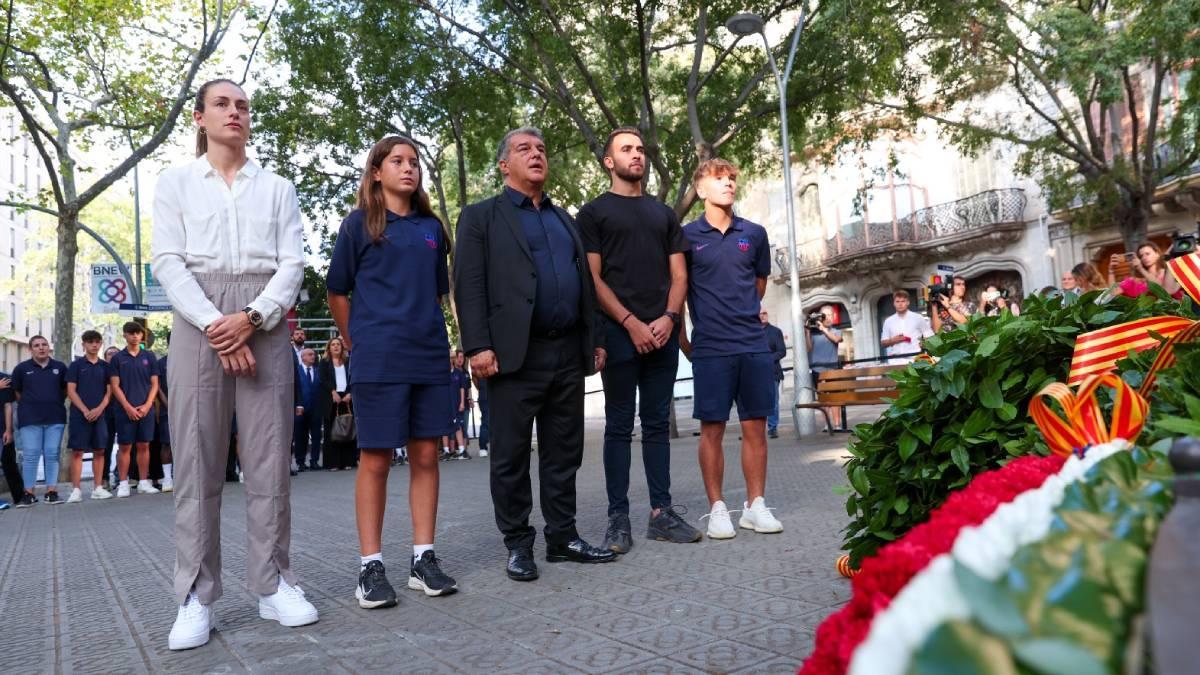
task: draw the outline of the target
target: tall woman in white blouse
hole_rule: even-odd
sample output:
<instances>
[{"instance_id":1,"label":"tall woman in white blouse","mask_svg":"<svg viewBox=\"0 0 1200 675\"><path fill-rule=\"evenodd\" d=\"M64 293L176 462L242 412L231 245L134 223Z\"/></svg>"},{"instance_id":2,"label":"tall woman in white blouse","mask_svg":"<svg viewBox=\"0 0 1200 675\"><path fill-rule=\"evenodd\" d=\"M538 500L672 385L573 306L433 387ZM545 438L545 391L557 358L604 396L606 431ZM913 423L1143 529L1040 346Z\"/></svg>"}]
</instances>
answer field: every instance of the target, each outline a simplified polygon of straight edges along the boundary
<instances>
[{"instance_id":1,"label":"tall woman in white blouse","mask_svg":"<svg viewBox=\"0 0 1200 675\"><path fill-rule=\"evenodd\" d=\"M175 312L168 375L172 400L169 412L175 460L176 539L175 596L180 609L169 637L169 649L186 649L206 644L214 622L210 606L221 596L220 509L232 415L237 411L247 510L246 586L258 597L259 616L293 627L317 621L317 610L305 598L290 568L290 450L295 378L285 316L296 300L303 274L302 227L294 185L247 159L246 148L251 124L250 101L240 86L229 80L213 80L198 88L192 116L197 127L196 160L164 171L156 187L153 214L153 273L166 292Z\"/></svg>"}]
</instances>

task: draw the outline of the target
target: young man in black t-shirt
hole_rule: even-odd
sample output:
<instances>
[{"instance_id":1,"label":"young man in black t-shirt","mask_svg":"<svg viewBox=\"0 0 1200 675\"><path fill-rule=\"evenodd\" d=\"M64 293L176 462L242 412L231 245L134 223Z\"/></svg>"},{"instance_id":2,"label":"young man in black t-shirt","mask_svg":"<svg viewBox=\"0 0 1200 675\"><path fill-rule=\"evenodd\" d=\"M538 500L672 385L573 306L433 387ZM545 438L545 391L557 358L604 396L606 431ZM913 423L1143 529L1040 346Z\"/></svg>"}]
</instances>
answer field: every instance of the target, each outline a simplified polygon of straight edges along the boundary
<instances>
[{"instance_id":1,"label":"young man in black t-shirt","mask_svg":"<svg viewBox=\"0 0 1200 675\"><path fill-rule=\"evenodd\" d=\"M642 181L645 171L645 148L639 130L623 126L608 135L603 160L610 173L611 189L584 206L577 216L599 300L606 315L608 360L601 374L604 386L606 423L603 455L609 504L609 522L604 548L623 554L632 547L628 494L634 412L641 416L642 452L649 490L651 510L647 530L647 538L682 543L699 541L703 534L687 523L671 505L669 424L678 360L678 326L688 283L684 254L689 248L675 213L668 206L642 193Z\"/></svg>"}]
</instances>

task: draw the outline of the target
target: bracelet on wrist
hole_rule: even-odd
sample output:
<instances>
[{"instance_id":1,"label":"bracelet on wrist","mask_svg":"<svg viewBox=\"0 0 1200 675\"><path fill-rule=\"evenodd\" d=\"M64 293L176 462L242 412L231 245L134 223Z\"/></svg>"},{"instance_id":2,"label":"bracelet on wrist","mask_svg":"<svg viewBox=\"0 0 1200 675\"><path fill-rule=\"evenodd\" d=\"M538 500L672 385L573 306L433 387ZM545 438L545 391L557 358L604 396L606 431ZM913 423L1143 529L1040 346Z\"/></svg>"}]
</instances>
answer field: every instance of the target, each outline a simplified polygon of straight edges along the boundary
<instances>
[{"instance_id":1,"label":"bracelet on wrist","mask_svg":"<svg viewBox=\"0 0 1200 675\"><path fill-rule=\"evenodd\" d=\"M621 320L620 324L623 328L629 318L633 316L633 312L628 312L622 320Z\"/></svg>"}]
</instances>

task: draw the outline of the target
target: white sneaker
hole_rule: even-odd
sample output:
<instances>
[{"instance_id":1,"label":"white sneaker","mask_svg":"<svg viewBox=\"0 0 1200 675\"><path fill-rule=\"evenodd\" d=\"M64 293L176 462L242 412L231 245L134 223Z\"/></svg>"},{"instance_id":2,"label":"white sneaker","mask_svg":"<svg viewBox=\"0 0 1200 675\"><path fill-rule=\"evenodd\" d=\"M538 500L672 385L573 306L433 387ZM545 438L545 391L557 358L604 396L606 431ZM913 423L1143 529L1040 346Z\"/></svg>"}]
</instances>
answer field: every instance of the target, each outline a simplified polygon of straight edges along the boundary
<instances>
[{"instance_id":1,"label":"white sneaker","mask_svg":"<svg viewBox=\"0 0 1200 675\"><path fill-rule=\"evenodd\" d=\"M72 491L66 501L68 503L78 503L82 501L82 493L80 488L76 487Z\"/></svg>"},{"instance_id":2,"label":"white sneaker","mask_svg":"<svg viewBox=\"0 0 1200 675\"><path fill-rule=\"evenodd\" d=\"M238 482L244 484L245 480L244 477L244 472L240 471L238 471Z\"/></svg>"},{"instance_id":3,"label":"white sneaker","mask_svg":"<svg viewBox=\"0 0 1200 675\"><path fill-rule=\"evenodd\" d=\"M160 492L158 489L154 488L152 482L148 480L139 480L137 487L138 494L157 494Z\"/></svg>"},{"instance_id":4,"label":"white sneaker","mask_svg":"<svg viewBox=\"0 0 1200 675\"><path fill-rule=\"evenodd\" d=\"M739 522L740 528L751 529L758 533L777 533L782 532L783 526L774 516L766 505L763 497L757 497L752 504L746 505Z\"/></svg>"},{"instance_id":5,"label":"white sneaker","mask_svg":"<svg viewBox=\"0 0 1200 675\"><path fill-rule=\"evenodd\" d=\"M210 607L202 605L194 593L189 593L184 605L179 607L176 619L169 635L168 644L170 650L183 650L202 646L209 641L211 632L215 625L215 617Z\"/></svg>"},{"instance_id":6,"label":"white sneaker","mask_svg":"<svg viewBox=\"0 0 1200 675\"><path fill-rule=\"evenodd\" d=\"M736 536L736 531L733 526L730 517L726 504L722 501L718 500L713 504L709 514L701 517L701 519L708 518L707 536L712 539L730 539Z\"/></svg>"},{"instance_id":7,"label":"white sneaker","mask_svg":"<svg viewBox=\"0 0 1200 675\"><path fill-rule=\"evenodd\" d=\"M128 481L122 481L118 483L117 494L116 496L119 498L129 498L131 493L130 488Z\"/></svg>"},{"instance_id":8,"label":"white sneaker","mask_svg":"<svg viewBox=\"0 0 1200 675\"><path fill-rule=\"evenodd\" d=\"M479 457L488 457L490 452L486 449L480 449L479 452Z\"/></svg>"},{"instance_id":9,"label":"white sneaker","mask_svg":"<svg viewBox=\"0 0 1200 675\"><path fill-rule=\"evenodd\" d=\"M91 493L91 500L104 500L113 498L113 494L101 486L96 486Z\"/></svg>"},{"instance_id":10,"label":"white sneaker","mask_svg":"<svg viewBox=\"0 0 1200 675\"><path fill-rule=\"evenodd\" d=\"M169 493L173 492L173 479L165 478L160 482L162 493Z\"/></svg>"},{"instance_id":11,"label":"white sneaker","mask_svg":"<svg viewBox=\"0 0 1200 675\"><path fill-rule=\"evenodd\" d=\"M319 617L317 609L305 599L305 594L299 586L291 586L280 577L278 583L278 590L273 595L259 597L259 612L260 618L277 621L282 625L288 627L295 627L307 625L317 622Z\"/></svg>"}]
</instances>

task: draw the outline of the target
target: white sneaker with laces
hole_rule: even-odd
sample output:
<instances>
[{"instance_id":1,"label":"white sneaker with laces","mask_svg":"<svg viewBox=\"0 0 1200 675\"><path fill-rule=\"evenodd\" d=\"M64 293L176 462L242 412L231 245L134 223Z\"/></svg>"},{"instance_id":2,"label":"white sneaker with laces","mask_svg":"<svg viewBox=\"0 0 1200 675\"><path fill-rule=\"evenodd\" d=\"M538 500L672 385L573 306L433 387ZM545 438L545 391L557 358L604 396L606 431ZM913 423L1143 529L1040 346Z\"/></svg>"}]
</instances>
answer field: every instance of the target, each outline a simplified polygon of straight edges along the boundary
<instances>
[{"instance_id":1,"label":"white sneaker with laces","mask_svg":"<svg viewBox=\"0 0 1200 675\"><path fill-rule=\"evenodd\" d=\"M490 452L486 449L480 449L479 452L479 457L488 457L489 453Z\"/></svg>"},{"instance_id":2,"label":"white sneaker with laces","mask_svg":"<svg viewBox=\"0 0 1200 675\"><path fill-rule=\"evenodd\" d=\"M118 483L117 495L115 495L119 498L126 498L130 497L131 493L130 487L127 481L122 481Z\"/></svg>"},{"instance_id":3,"label":"white sneaker with laces","mask_svg":"<svg viewBox=\"0 0 1200 675\"><path fill-rule=\"evenodd\" d=\"M72 490L67 500L66 499L67 503L78 503L82 501L82 493L80 488L77 487Z\"/></svg>"},{"instance_id":4,"label":"white sneaker with laces","mask_svg":"<svg viewBox=\"0 0 1200 675\"><path fill-rule=\"evenodd\" d=\"M261 596L259 600L259 610L260 618L277 621L282 625L288 627L295 627L307 625L317 622L319 617L317 609L305 598L305 594L299 586L290 586L281 576L278 581L278 591L270 596Z\"/></svg>"},{"instance_id":5,"label":"white sneaker with laces","mask_svg":"<svg viewBox=\"0 0 1200 675\"><path fill-rule=\"evenodd\" d=\"M100 500L111 499L114 495L103 487L101 486L96 486L91 493L91 500Z\"/></svg>"},{"instance_id":6,"label":"white sneaker with laces","mask_svg":"<svg viewBox=\"0 0 1200 675\"><path fill-rule=\"evenodd\" d=\"M757 497L753 503L746 505L739 522L739 526L745 529L751 529L758 533L777 533L782 532L783 526L774 516L766 505L763 497Z\"/></svg>"},{"instance_id":7,"label":"white sneaker with laces","mask_svg":"<svg viewBox=\"0 0 1200 675\"><path fill-rule=\"evenodd\" d=\"M733 527L728 509L723 501L718 500L713 504L709 513L701 517L701 519L708 518L707 536L711 539L730 539L736 536L736 531Z\"/></svg>"},{"instance_id":8,"label":"white sneaker with laces","mask_svg":"<svg viewBox=\"0 0 1200 675\"><path fill-rule=\"evenodd\" d=\"M198 647L207 643L210 638L210 632L215 628L215 617L210 607L202 605L194 593L189 593L184 605L179 606L176 619L169 635L168 644L170 650L183 650Z\"/></svg>"},{"instance_id":9,"label":"white sneaker with laces","mask_svg":"<svg viewBox=\"0 0 1200 675\"><path fill-rule=\"evenodd\" d=\"M165 478L160 482L161 488L160 492L165 493L173 493L173 479Z\"/></svg>"},{"instance_id":10,"label":"white sneaker with laces","mask_svg":"<svg viewBox=\"0 0 1200 675\"><path fill-rule=\"evenodd\" d=\"M138 494L157 494L161 491L153 487L151 480L139 480L137 487Z\"/></svg>"}]
</instances>

